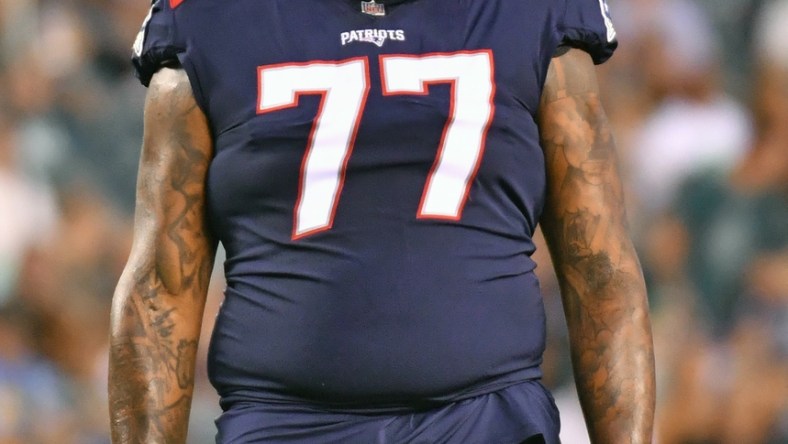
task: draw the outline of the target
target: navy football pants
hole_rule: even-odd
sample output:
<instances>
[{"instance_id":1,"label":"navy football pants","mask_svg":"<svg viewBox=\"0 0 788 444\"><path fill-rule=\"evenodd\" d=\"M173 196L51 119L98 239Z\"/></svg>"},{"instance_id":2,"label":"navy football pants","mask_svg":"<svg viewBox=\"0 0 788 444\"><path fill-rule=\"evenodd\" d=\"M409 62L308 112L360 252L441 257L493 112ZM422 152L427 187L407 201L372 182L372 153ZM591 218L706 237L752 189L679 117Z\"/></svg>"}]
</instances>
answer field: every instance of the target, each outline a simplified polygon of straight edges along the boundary
<instances>
[{"instance_id":1,"label":"navy football pants","mask_svg":"<svg viewBox=\"0 0 788 444\"><path fill-rule=\"evenodd\" d=\"M216 421L218 432L216 442L221 444L252 443L289 443L320 444L324 443L361 444L433 444L437 443L460 444L558 444L559 416L552 397L538 381L528 381L488 394L468 399L434 409L410 414L355 414L332 412L313 407L286 404L238 403L220 416Z\"/></svg>"}]
</instances>

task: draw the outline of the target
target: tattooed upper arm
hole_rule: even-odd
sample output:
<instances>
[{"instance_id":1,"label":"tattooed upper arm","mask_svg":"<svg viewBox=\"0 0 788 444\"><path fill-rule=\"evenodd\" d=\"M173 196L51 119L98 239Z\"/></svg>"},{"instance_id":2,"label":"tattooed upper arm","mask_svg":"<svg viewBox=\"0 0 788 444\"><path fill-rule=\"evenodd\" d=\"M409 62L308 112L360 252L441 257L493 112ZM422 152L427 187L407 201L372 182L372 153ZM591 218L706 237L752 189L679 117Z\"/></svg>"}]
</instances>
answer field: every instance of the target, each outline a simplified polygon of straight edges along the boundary
<instances>
[{"instance_id":1,"label":"tattooed upper arm","mask_svg":"<svg viewBox=\"0 0 788 444\"><path fill-rule=\"evenodd\" d=\"M575 378L592 443L650 443L654 406L654 378L652 345L644 283L637 258L628 234L622 189L613 140L600 99L593 63L588 55L577 49L552 60L543 92L538 120L546 164L547 198L541 223L559 280L569 332Z\"/></svg>"},{"instance_id":2,"label":"tattooed upper arm","mask_svg":"<svg viewBox=\"0 0 788 444\"><path fill-rule=\"evenodd\" d=\"M553 59L547 76L540 106L539 125L551 183L566 185L573 181L580 181L579 186L584 184L604 188L607 192L604 203L623 211L620 181L618 176L614 143L600 99L594 65L589 56L580 50L571 50L563 56ZM554 187L550 191L559 194L552 197L566 198L566 191L584 191L573 187L569 190Z\"/></svg>"},{"instance_id":3,"label":"tattooed upper arm","mask_svg":"<svg viewBox=\"0 0 788 444\"><path fill-rule=\"evenodd\" d=\"M194 364L202 316L216 244L208 232L205 220L205 181L213 149L211 136L206 119L194 100L189 82L182 69L162 68L151 80L145 107L145 130L138 177L134 238L131 255L115 292L112 308L109 392L113 442L184 442L193 386Z\"/></svg>"},{"instance_id":4,"label":"tattooed upper arm","mask_svg":"<svg viewBox=\"0 0 788 444\"><path fill-rule=\"evenodd\" d=\"M206 118L194 99L188 78L182 69L162 68L151 80L145 108L145 127L137 190L137 211L135 223L135 247L155 247L155 255L144 252L156 262L164 287L174 293L189 285L199 269L195 260L200 254L211 253L214 246L205 223L205 178L212 155L213 145Z\"/></svg>"},{"instance_id":5,"label":"tattooed upper arm","mask_svg":"<svg viewBox=\"0 0 788 444\"><path fill-rule=\"evenodd\" d=\"M601 287L612 273L611 264L620 260L621 245L609 245L626 236L626 219L614 143L600 99L593 63L587 54L578 50L572 50L551 62L541 101L539 118L540 134L545 156L548 194L542 226L551 245L552 254L558 259L574 265L569 271L582 272L589 281Z\"/></svg>"}]
</instances>

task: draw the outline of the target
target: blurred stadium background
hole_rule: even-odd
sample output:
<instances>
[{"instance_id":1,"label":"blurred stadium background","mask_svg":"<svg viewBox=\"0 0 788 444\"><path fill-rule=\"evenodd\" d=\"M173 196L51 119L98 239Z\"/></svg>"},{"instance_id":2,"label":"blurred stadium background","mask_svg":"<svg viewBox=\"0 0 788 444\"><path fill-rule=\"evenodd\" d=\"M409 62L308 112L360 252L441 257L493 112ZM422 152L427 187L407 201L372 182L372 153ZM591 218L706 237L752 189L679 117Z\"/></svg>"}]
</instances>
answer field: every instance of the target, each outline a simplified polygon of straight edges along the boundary
<instances>
[{"instance_id":1,"label":"blurred stadium background","mask_svg":"<svg viewBox=\"0 0 788 444\"><path fill-rule=\"evenodd\" d=\"M629 217L649 285L657 355L658 399L656 442L667 444L788 444L788 0L609 0L621 44L616 56L599 70L604 99L617 139L628 193ZM146 0L0 0L0 443L108 443L106 395L108 316L111 296L131 243L131 220L145 90L135 81L129 64L130 47L149 5ZM573 387L559 296L544 248L537 254L549 318L550 338L544 364L547 384L553 389L562 413L564 443L572 444L588 442ZM205 376L205 354L211 323L222 296L221 270L218 266L206 314L189 442L213 442L213 419L218 413L216 397Z\"/></svg>"}]
</instances>

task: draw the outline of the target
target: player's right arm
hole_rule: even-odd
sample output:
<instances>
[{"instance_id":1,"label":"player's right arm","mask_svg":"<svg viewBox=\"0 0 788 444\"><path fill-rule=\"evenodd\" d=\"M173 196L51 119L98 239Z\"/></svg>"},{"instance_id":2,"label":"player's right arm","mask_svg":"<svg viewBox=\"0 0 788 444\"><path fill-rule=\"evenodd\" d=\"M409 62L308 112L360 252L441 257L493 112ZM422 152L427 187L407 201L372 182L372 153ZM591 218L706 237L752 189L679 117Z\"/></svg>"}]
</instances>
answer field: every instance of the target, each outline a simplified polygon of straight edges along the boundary
<instances>
[{"instance_id":1,"label":"player's right arm","mask_svg":"<svg viewBox=\"0 0 788 444\"><path fill-rule=\"evenodd\" d=\"M185 443L193 386L195 358L201 322L216 245L206 227L205 180L213 148L210 132L205 116L196 103L186 73L181 69L162 68L151 79L145 106L145 128L138 177L134 237L131 254L114 294L111 317L111 345L109 361L109 401L112 443Z\"/></svg>"}]
</instances>

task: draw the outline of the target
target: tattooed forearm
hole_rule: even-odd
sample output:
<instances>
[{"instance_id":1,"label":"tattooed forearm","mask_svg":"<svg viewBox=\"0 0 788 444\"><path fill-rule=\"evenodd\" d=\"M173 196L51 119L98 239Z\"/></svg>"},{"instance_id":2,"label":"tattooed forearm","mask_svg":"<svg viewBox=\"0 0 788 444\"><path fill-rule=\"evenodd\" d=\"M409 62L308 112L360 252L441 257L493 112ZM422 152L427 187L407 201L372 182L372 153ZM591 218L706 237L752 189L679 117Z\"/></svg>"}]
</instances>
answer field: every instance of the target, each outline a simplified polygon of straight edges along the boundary
<instances>
[{"instance_id":1,"label":"tattooed forearm","mask_svg":"<svg viewBox=\"0 0 788 444\"><path fill-rule=\"evenodd\" d=\"M599 99L593 65L587 55L574 50L552 61L543 95L539 118L542 143L547 167L548 195L542 227L548 241L561 288L570 339L576 381L592 443L651 443L655 394L652 344L644 284L637 258L628 235L620 180L617 169L614 145Z\"/></svg>"},{"instance_id":2,"label":"tattooed forearm","mask_svg":"<svg viewBox=\"0 0 788 444\"><path fill-rule=\"evenodd\" d=\"M183 339L179 342L175 369L178 379L178 386L183 389L185 389L193 386L194 380L193 366L196 356L198 342L194 340L190 341Z\"/></svg>"},{"instance_id":3,"label":"tattooed forearm","mask_svg":"<svg viewBox=\"0 0 788 444\"><path fill-rule=\"evenodd\" d=\"M134 241L131 256L113 298L109 388L112 440L116 443L185 443L194 376L194 366L201 319L216 245L206 230L204 187L212 146L204 116L194 102L188 81L181 70L164 69L152 80L146 104L145 134L139 172Z\"/></svg>"}]
</instances>

